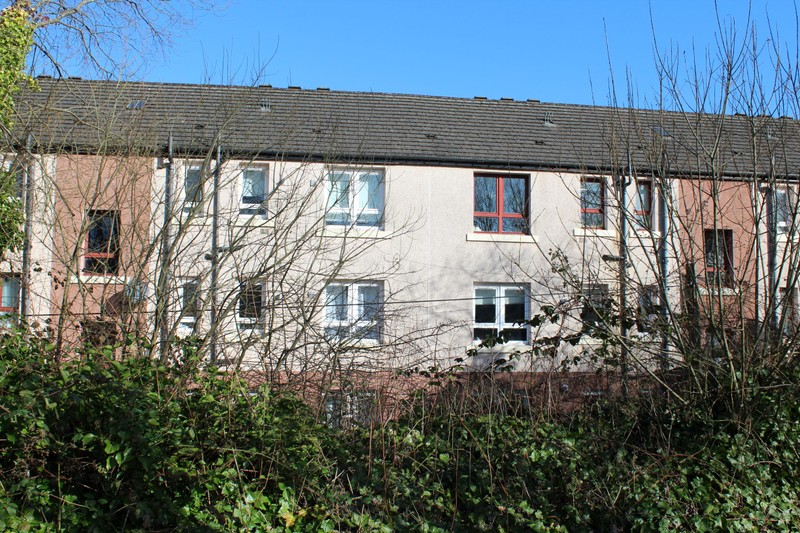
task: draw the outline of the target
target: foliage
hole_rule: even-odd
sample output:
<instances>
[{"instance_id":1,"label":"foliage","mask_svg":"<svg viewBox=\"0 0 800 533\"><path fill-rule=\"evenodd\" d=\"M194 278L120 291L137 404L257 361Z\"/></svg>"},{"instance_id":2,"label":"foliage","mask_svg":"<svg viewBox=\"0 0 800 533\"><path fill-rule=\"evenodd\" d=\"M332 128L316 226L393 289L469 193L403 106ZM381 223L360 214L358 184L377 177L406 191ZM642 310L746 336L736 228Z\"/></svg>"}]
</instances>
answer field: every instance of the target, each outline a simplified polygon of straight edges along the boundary
<instances>
[{"instance_id":1,"label":"foliage","mask_svg":"<svg viewBox=\"0 0 800 533\"><path fill-rule=\"evenodd\" d=\"M25 71L25 61L33 41L33 28L30 11L23 2L16 2L0 12L0 125L8 130L12 125L13 105L13 95L20 90L22 82L32 82ZM23 237L21 228L24 222L24 216L21 203L15 192L16 173L0 170L0 253L9 250L14 250L21 244Z\"/></svg>"},{"instance_id":2,"label":"foliage","mask_svg":"<svg viewBox=\"0 0 800 533\"><path fill-rule=\"evenodd\" d=\"M10 129L13 112L13 95L22 88L20 83L31 80L25 71L26 58L32 46L34 26L31 21L31 12L23 2L15 2L0 12L0 124Z\"/></svg>"},{"instance_id":3,"label":"foliage","mask_svg":"<svg viewBox=\"0 0 800 533\"><path fill-rule=\"evenodd\" d=\"M440 391L400 418L372 427L346 427L335 431L319 424L310 408L290 394L266 387L255 389L233 376L202 366L192 343L183 345L184 360L171 368L148 359L114 360L114 346L86 354L85 359L58 362L48 341L18 331L1 338L0 370L0 530L138 531L459 531L674 530L791 531L800 529L800 394L795 387L777 388L763 375L750 398L747 419L708 401L673 402L659 393L597 403L568 415L546 416L511 399L486 401L495 395L446 379Z\"/></svg>"}]
</instances>

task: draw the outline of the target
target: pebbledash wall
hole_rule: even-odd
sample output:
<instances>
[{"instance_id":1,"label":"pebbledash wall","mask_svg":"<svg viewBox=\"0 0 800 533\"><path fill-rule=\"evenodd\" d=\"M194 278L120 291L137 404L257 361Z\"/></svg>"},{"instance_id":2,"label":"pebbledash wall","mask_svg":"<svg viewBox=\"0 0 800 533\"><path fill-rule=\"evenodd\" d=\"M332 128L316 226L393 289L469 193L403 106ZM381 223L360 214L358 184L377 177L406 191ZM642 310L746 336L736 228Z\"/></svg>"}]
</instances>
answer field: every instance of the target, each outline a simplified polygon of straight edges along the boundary
<instances>
[{"instance_id":1,"label":"pebbledash wall","mask_svg":"<svg viewBox=\"0 0 800 533\"><path fill-rule=\"evenodd\" d=\"M40 91L24 93L8 152L21 162L29 192L28 250L4 261L4 277L21 282L15 306L29 322L65 344L111 342L130 333L151 338L156 355L170 338L196 336L204 354L222 364L265 372L323 374L453 366L463 359L468 368L485 369L502 357L517 371L594 370L603 363L591 359L600 342L588 336L550 351L536 340L605 325L624 336L634 370L681 357L652 324L685 325L687 287L692 286L691 320L700 329L756 324L795 312L793 253L797 168L794 151L778 149L797 141L797 123L779 118L673 114L664 112L540 103L314 90L40 79ZM623 332L602 313L611 302L619 303L622 282L634 322ZM536 328L518 324L546 308L554 309L558 317ZM504 331L510 342L479 349L477 339ZM713 322L714 296L738 309ZM770 125L769 135L753 127Z\"/></svg>"}]
</instances>

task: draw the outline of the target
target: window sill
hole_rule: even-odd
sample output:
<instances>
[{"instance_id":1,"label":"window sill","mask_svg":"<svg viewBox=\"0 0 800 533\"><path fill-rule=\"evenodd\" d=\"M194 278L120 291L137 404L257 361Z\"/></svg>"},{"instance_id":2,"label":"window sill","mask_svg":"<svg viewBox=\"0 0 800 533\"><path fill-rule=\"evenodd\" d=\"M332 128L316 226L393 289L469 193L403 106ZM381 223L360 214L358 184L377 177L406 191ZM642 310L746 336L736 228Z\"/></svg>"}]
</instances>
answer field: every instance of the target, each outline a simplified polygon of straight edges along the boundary
<instances>
[{"instance_id":1,"label":"window sill","mask_svg":"<svg viewBox=\"0 0 800 533\"><path fill-rule=\"evenodd\" d=\"M387 239L390 233L378 227L340 226L338 227L325 227L323 231L323 237L342 238L347 238L354 239L358 238L365 239Z\"/></svg>"},{"instance_id":2,"label":"window sill","mask_svg":"<svg viewBox=\"0 0 800 533\"><path fill-rule=\"evenodd\" d=\"M234 227L273 227L275 223L271 220L268 220L265 215L255 215L239 214L234 221Z\"/></svg>"},{"instance_id":3,"label":"window sill","mask_svg":"<svg viewBox=\"0 0 800 533\"><path fill-rule=\"evenodd\" d=\"M528 352L531 348L531 344L527 342L510 342L508 343L498 344L492 347L481 347L479 343L473 343L471 348L477 355L500 354L506 354Z\"/></svg>"},{"instance_id":4,"label":"window sill","mask_svg":"<svg viewBox=\"0 0 800 533\"><path fill-rule=\"evenodd\" d=\"M785 232L781 233L780 231L776 236L776 241L779 243L786 243L791 242L795 243L800 242L800 235L796 234L792 234Z\"/></svg>"},{"instance_id":5,"label":"window sill","mask_svg":"<svg viewBox=\"0 0 800 533\"><path fill-rule=\"evenodd\" d=\"M713 287L697 287L698 294L703 295L712 295L733 296L738 295L739 291L735 288L729 287L723 287L719 288Z\"/></svg>"},{"instance_id":6,"label":"window sill","mask_svg":"<svg viewBox=\"0 0 800 533\"><path fill-rule=\"evenodd\" d=\"M468 233L466 236L466 241L473 242L484 242L507 243L517 243L522 244L527 243L532 244L538 242L537 237L532 235L520 234L485 233Z\"/></svg>"},{"instance_id":7,"label":"window sill","mask_svg":"<svg viewBox=\"0 0 800 533\"><path fill-rule=\"evenodd\" d=\"M73 276L73 282L77 283L88 284L113 285L124 285L130 282L129 278L123 276L87 274L81 273L81 276Z\"/></svg>"},{"instance_id":8,"label":"window sill","mask_svg":"<svg viewBox=\"0 0 800 533\"><path fill-rule=\"evenodd\" d=\"M614 238L616 237L616 231L612 230L596 228L576 228L572 231L574 236L583 237Z\"/></svg>"},{"instance_id":9,"label":"window sill","mask_svg":"<svg viewBox=\"0 0 800 533\"><path fill-rule=\"evenodd\" d=\"M632 233L639 238L646 238L661 239L661 232L644 228L634 228Z\"/></svg>"}]
</instances>

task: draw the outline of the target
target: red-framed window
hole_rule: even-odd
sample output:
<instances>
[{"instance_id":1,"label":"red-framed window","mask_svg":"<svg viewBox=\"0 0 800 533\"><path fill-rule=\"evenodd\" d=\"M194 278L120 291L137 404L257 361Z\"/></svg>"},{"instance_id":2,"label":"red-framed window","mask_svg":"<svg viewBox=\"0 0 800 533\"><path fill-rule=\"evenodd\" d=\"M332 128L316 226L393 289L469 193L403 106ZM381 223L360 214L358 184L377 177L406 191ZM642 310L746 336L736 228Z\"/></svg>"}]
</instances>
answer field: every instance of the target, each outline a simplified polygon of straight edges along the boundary
<instances>
[{"instance_id":1,"label":"red-framed window","mask_svg":"<svg viewBox=\"0 0 800 533\"><path fill-rule=\"evenodd\" d=\"M91 210L87 212L88 226L85 240L83 273L87 274L110 275L117 274L119 266L119 217L117 211L103 210Z\"/></svg>"},{"instance_id":2,"label":"red-framed window","mask_svg":"<svg viewBox=\"0 0 800 533\"><path fill-rule=\"evenodd\" d=\"M583 228L596 229L601 229L605 228L605 197L606 193L604 180L597 178L581 178L581 202L580 206L581 210L581 224Z\"/></svg>"},{"instance_id":3,"label":"red-framed window","mask_svg":"<svg viewBox=\"0 0 800 533\"><path fill-rule=\"evenodd\" d=\"M529 211L530 205L528 176L499 175L476 175L474 185L474 227L477 232L529 234Z\"/></svg>"},{"instance_id":4,"label":"red-framed window","mask_svg":"<svg viewBox=\"0 0 800 533\"><path fill-rule=\"evenodd\" d=\"M733 259L733 231L730 229L706 229L704 233L704 242L706 277L706 281L709 286L721 286L728 287L732 286L734 278Z\"/></svg>"},{"instance_id":5,"label":"red-framed window","mask_svg":"<svg viewBox=\"0 0 800 533\"><path fill-rule=\"evenodd\" d=\"M636 194L634 204L634 214L636 222L644 228L651 228L652 218L652 182L648 180L641 180L636 182Z\"/></svg>"}]
</instances>

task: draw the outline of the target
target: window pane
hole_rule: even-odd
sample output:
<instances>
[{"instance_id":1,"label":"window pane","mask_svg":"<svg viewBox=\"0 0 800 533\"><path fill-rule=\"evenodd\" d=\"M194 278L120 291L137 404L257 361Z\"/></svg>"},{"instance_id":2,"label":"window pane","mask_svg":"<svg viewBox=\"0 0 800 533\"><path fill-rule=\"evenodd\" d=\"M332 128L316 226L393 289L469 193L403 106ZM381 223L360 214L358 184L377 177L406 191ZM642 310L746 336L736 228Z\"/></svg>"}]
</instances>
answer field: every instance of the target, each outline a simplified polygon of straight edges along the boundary
<instances>
[{"instance_id":1,"label":"window pane","mask_svg":"<svg viewBox=\"0 0 800 533\"><path fill-rule=\"evenodd\" d=\"M376 173L370 173L360 175L360 182L358 194L359 205L359 209L382 210L382 199L383 195L382 193L383 185L382 174Z\"/></svg>"},{"instance_id":2,"label":"window pane","mask_svg":"<svg viewBox=\"0 0 800 533\"><path fill-rule=\"evenodd\" d=\"M650 213L651 195L650 182L642 182L637 186L636 207L636 211L640 213Z\"/></svg>"},{"instance_id":3,"label":"window pane","mask_svg":"<svg viewBox=\"0 0 800 533\"><path fill-rule=\"evenodd\" d=\"M493 289L475 289L475 323L494 323L498 322L496 304L496 291Z\"/></svg>"},{"instance_id":4,"label":"window pane","mask_svg":"<svg viewBox=\"0 0 800 533\"><path fill-rule=\"evenodd\" d=\"M508 341L515 341L526 342L528 339L527 328L504 328L502 331Z\"/></svg>"},{"instance_id":5,"label":"window pane","mask_svg":"<svg viewBox=\"0 0 800 533\"><path fill-rule=\"evenodd\" d=\"M498 232L498 218L494 217L479 217L477 215L474 219L474 226L477 231L494 232Z\"/></svg>"},{"instance_id":6,"label":"window pane","mask_svg":"<svg viewBox=\"0 0 800 533\"><path fill-rule=\"evenodd\" d=\"M380 287L373 285L361 285L358 288L359 320L372 321L379 319L381 303Z\"/></svg>"},{"instance_id":7,"label":"window pane","mask_svg":"<svg viewBox=\"0 0 800 533\"><path fill-rule=\"evenodd\" d=\"M328 209L349 209L349 193L350 175L347 173L329 173L329 188Z\"/></svg>"},{"instance_id":8,"label":"window pane","mask_svg":"<svg viewBox=\"0 0 800 533\"><path fill-rule=\"evenodd\" d=\"M201 170L200 168L195 167L187 169L185 179L185 200L189 203L198 203L202 201Z\"/></svg>"},{"instance_id":9,"label":"window pane","mask_svg":"<svg viewBox=\"0 0 800 533\"><path fill-rule=\"evenodd\" d=\"M505 319L505 323L509 324L520 323L526 321L525 310L525 296L522 290L518 289L505 289L505 303L504 307Z\"/></svg>"},{"instance_id":10,"label":"window pane","mask_svg":"<svg viewBox=\"0 0 800 533\"><path fill-rule=\"evenodd\" d=\"M515 214L526 215L526 179L522 178L511 178L507 177L503 179L504 187L504 195L503 208L505 213Z\"/></svg>"},{"instance_id":11,"label":"window pane","mask_svg":"<svg viewBox=\"0 0 800 533\"><path fill-rule=\"evenodd\" d=\"M480 341L484 340L489 337L497 337L498 331L496 328L474 328L473 333L473 337L475 341Z\"/></svg>"},{"instance_id":12,"label":"window pane","mask_svg":"<svg viewBox=\"0 0 800 533\"><path fill-rule=\"evenodd\" d=\"M240 292L239 303L239 317L244 318L255 319L260 318L262 307L263 286L257 283L242 284Z\"/></svg>"},{"instance_id":13,"label":"window pane","mask_svg":"<svg viewBox=\"0 0 800 533\"><path fill-rule=\"evenodd\" d=\"M602 209L602 186L601 182L591 181L583 181L581 184L581 205L582 209Z\"/></svg>"},{"instance_id":14,"label":"window pane","mask_svg":"<svg viewBox=\"0 0 800 533\"><path fill-rule=\"evenodd\" d=\"M88 236L87 251L91 253L103 252L108 253L115 253L117 248L116 243L116 216L112 213L105 213L89 212L90 219L88 231Z\"/></svg>"},{"instance_id":15,"label":"window pane","mask_svg":"<svg viewBox=\"0 0 800 533\"><path fill-rule=\"evenodd\" d=\"M197 307L198 285L196 282L188 282L183 285L182 304L182 311L184 316L191 317L197 317Z\"/></svg>"},{"instance_id":16,"label":"window pane","mask_svg":"<svg viewBox=\"0 0 800 533\"><path fill-rule=\"evenodd\" d=\"M775 218L780 230L785 231L791 224L793 218L792 213L792 207L789 192L787 189L775 189Z\"/></svg>"},{"instance_id":17,"label":"window pane","mask_svg":"<svg viewBox=\"0 0 800 533\"><path fill-rule=\"evenodd\" d=\"M601 213L582 213L582 223L583 227L590 228L604 228L604 215Z\"/></svg>"},{"instance_id":18,"label":"window pane","mask_svg":"<svg viewBox=\"0 0 800 533\"><path fill-rule=\"evenodd\" d=\"M489 177L475 177L475 212L497 213L497 178ZM494 230L485 230L489 232Z\"/></svg>"},{"instance_id":19,"label":"window pane","mask_svg":"<svg viewBox=\"0 0 800 533\"><path fill-rule=\"evenodd\" d=\"M14 278L7 278L3 280L2 293L2 302L0 302L0 307L17 309L19 305L19 288L20 290L19 280Z\"/></svg>"},{"instance_id":20,"label":"window pane","mask_svg":"<svg viewBox=\"0 0 800 533\"><path fill-rule=\"evenodd\" d=\"M503 232L508 233L528 233L529 230L527 220L526 218L503 218Z\"/></svg>"},{"instance_id":21,"label":"window pane","mask_svg":"<svg viewBox=\"0 0 800 533\"><path fill-rule=\"evenodd\" d=\"M242 176L243 181L242 186L242 203L249 204L260 204L264 202L266 195L266 172L262 169L244 169Z\"/></svg>"},{"instance_id":22,"label":"window pane","mask_svg":"<svg viewBox=\"0 0 800 533\"><path fill-rule=\"evenodd\" d=\"M348 321L348 293L347 286L341 285L334 285L326 287L326 318L330 321Z\"/></svg>"}]
</instances>

